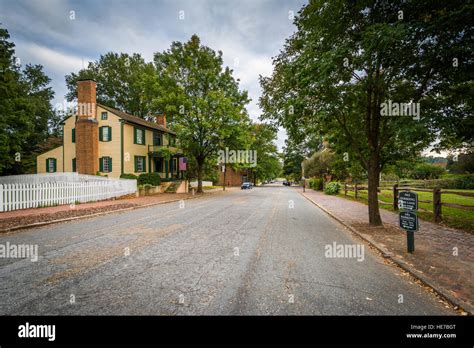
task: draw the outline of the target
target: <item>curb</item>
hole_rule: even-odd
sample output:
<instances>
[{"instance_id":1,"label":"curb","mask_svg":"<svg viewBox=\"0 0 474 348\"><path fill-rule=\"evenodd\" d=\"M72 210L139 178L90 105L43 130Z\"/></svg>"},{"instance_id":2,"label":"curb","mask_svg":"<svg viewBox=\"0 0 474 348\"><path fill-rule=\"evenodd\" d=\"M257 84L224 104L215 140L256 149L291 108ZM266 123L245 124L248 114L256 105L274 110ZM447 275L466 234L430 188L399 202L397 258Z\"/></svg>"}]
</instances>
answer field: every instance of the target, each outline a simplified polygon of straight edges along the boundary
<instances>
[{"instance_id":1,"label":"curb","mask_svg":"<svg viewBox=\"0 0 474 348\"><path fill-rule=\"evenodd\" d=\"M348 224L331 212L319 204L302 192L298 192L303 196L332 218L337 221L371 246L379 251L383 257L389 259L399 267L430 288L440 297L448 302L453 306L458 307L464 311L469 315L473 315L474 309L469 305L461 302L456 298L451 295L444 290L440 290L441 286L414 271L403 261L393 257L392 253L380 246L372 239L362 235L359 231Z\"/></svg>"},{"instance_id":2,"label":"curb","mask_svg":"<svg viewBox=\"0 0 474 348\"><path fill-rule=\"evenodd\" d=\"M165 201L152 203L141 205L102 212L79 216L48 221L33 223L34 224L16 226L6 229L0 230L0 235L5 234L16 231L16 230L27 229L65 222L83 219L115 213L127 211L163 204L169 203L178 202L182 200L187 200L201 198L205 195L195 195L197 196L186 197L188 198L174 199L169 201ZM218 193L216 192L208 192L211 194Z\"/></svg>"}]
</instances>

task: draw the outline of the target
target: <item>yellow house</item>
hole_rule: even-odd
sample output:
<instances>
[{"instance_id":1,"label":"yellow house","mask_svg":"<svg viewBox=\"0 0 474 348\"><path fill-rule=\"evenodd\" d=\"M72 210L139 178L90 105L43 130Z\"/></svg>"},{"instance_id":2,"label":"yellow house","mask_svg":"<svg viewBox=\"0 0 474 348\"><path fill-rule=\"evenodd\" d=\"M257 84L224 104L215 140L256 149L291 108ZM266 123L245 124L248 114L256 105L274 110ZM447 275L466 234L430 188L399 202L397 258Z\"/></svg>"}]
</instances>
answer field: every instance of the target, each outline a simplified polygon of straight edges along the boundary
<instances>
[{"instance_id":1,"label":"yellow house","mask_svg":"<svg viewBox=\"0 0 474 348\"><path fill-rule=\"evenodd\" d=\"M94 175L99 174L111 177L118 177L122 174L132 174L139 175L143 173L158 172L162 178L183 178L183 171L179 171L179 158L183 156L180 149L176 147L176 134L166 127L166 115L155 116L156 122L150 122L107 106L96 103L96 83L92 80L83 80L78 82L78 111L77 116L70 116L63 121L63 145L37 156L37 173L66 172L76 172Z\"/></svg>"}]
</instances>

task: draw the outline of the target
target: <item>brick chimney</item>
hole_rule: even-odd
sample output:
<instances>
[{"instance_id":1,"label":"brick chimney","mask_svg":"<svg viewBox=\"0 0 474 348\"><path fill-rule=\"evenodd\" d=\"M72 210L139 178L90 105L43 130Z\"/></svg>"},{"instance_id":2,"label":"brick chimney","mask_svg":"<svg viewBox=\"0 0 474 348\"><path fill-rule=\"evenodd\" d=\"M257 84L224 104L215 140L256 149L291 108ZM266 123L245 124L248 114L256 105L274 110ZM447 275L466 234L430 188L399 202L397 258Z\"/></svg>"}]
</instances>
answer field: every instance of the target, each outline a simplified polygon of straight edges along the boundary
<instances>
[{"instance_id":1,"label":"brick chimney","mask_svg":"<svg viewBox=\"0 0 474 348\"><path fill-rule=\"evenodd\" d=\"M98 122L96 118L96 82L93 80L78 80L77 85L78 113L75 126L76 142L76 164L78 173L83 174L95 175L99 169L98 148Z\"/></svg>"},{"instance_id":2,"label":"brick chimney","mask_svg":"<svg viewBox=\"0 0 474 348\"><path fill-rule=\"evenodd\" d=\"M166 119L166 114L164 114L156 116L156 123L166 128L167 124Z\"/></svg>"}]
</instances>

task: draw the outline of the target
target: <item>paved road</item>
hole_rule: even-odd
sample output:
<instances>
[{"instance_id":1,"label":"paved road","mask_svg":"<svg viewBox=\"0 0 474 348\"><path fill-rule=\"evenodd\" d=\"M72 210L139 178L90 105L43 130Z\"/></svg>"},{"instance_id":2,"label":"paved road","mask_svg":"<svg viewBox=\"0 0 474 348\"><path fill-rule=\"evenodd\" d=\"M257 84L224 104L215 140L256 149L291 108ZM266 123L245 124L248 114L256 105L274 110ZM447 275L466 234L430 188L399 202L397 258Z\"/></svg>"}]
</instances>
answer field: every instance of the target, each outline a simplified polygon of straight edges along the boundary
<instances>
[{"instance_id":1,"label":"paved road","mask_svg":"<svg viewBox=\"0 0 474 348\"><path fill-rule=\"evenodd\" d=\"M366 247L363 262L353 258L329 258L325 256L325 245L362 243L346 230L290 187L279 186L232 192L178 203L172 203L13 233L0 236L0 244L38 244L40 257L36 263L25 259L0 259L0 314L48 314L85 315L119 314L168 315L195 314L260 314L267 315L304 314L327 315L406 314L454 314L422 287L412 283L394 267Z\"/></svg>"}]
</instances>

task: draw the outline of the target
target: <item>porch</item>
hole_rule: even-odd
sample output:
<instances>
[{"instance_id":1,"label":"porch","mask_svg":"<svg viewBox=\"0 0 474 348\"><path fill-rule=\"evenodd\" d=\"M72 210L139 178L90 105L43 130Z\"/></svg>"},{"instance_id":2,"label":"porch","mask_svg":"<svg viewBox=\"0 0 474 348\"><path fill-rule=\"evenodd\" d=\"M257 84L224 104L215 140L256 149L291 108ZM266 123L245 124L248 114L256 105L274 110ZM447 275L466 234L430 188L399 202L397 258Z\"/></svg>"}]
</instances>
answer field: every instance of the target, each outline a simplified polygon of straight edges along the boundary
<instances>
[{"instance_id":1,"label":"porch","mask_svg":"<svg viewBox=\"0 0 474 348\"><path fill-rule=\"evenodd\" d=\"M180 149L172 146L162 145L148 145L148 166L149 172L159 173L162 179L179 180L184 179L184 171L179 170L179 158L184 156Z\"/></svg>"}]
</instances>

